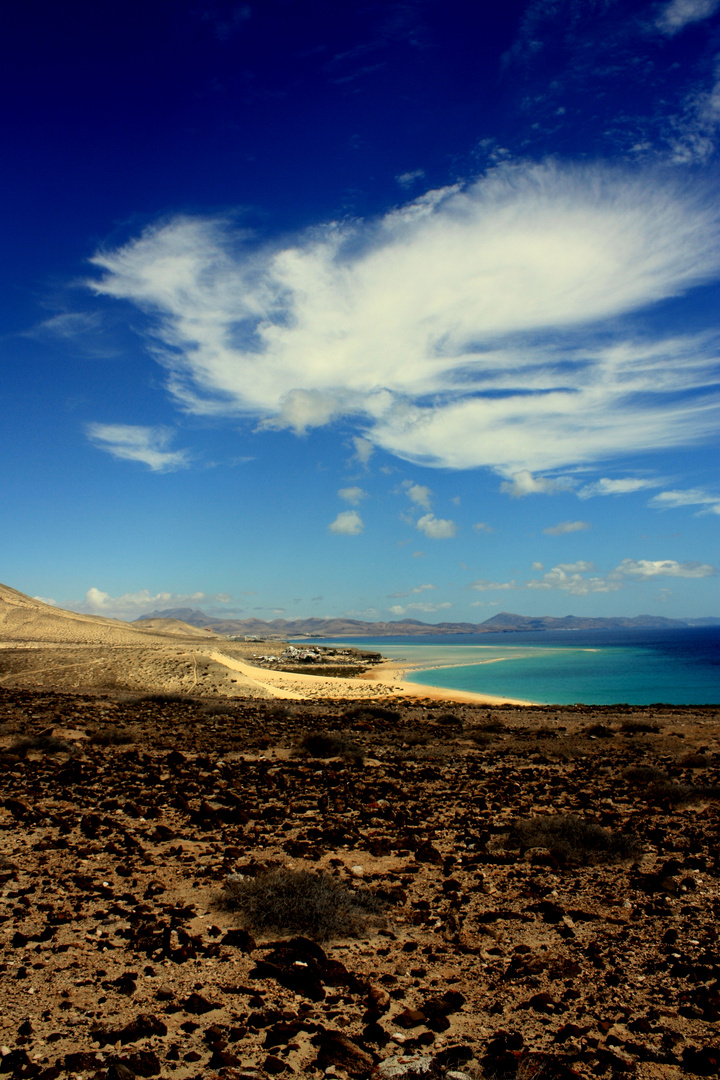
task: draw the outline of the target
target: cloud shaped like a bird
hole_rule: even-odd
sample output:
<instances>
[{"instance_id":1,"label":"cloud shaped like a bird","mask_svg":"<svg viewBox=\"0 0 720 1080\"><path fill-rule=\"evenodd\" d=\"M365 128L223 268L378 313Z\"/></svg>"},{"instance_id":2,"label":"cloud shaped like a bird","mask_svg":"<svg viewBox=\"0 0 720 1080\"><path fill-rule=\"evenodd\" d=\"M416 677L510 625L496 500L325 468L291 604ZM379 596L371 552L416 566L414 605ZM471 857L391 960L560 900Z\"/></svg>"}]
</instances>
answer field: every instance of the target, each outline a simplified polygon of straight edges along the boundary
<instances>
[{"instance_id":1,"label":"cloud shaped like a bird","mask_svg":"<svg viewBox=\"0 0 720 1080\"><path fill-rule=\"evenodd\" d=\"M251 417L267 428L289 428L299 432L342 419L355 426L365 446L376 445L410 462L457 468L487 466L511 477L520 475L515 494L525 494L533 470L551 470L654 448L691 444L709 438L717 423L717 350L711 336L669 337L647 331L641 339L623 329L623 316L684 292L720 274L719 220L716 200L693 179L593 166L519 164L499 167L473 183L431 191L376 220L327 224L283 243L266 244L250 239L229 221L184 216L154 226L124 246L98 253L92 261L101 274L91 285L98 294L130 301L148 313L153 355L166 367L169 391L189 413Z\"/></svg>"}]
</instances>

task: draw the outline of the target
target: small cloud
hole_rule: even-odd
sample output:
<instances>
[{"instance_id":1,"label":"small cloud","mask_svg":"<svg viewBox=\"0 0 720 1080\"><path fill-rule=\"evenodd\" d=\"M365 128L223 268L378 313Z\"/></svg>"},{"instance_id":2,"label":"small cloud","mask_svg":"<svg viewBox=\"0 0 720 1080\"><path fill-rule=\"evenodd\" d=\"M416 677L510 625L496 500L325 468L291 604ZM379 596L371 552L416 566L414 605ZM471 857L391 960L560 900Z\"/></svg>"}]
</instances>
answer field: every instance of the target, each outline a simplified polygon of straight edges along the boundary
<instances>
[{"instance_id":1,"label":"small cloud","mask_svg":"<svg viewBox=\"0 0 720 1080\"><path fill-rule=\"evenodd\" d=\"M435 539L443 539L455 537L457 526L452 520L436 518L432 513L428 513L419 519L417 523L416 528L430 538Z\"/></svg>"},{"instance_id":2,"label":"small cloud","mask_svg":"<svg viewBox=\"0 0 720 1080\"><path fill-rule=\"evenodd\" d=\"M531 568L536 571L540 571L544 570L544 563L536 561L531 564Z\"/></svg>"},{"instance_id":3,"label":"small cloud","mask_svg":"<svg viewBox=\"0 0 720 1080\"><path fill-rule=\"evenodd\" d=\"M484 591L507 590L517 588L515 580L508 582L495 582L484 579L480 579L471 583L469 587L477 591Z\"/></svg>"},{"instance_id":4,"label":"small cloud","mask_svg":"<svg viewBox=\"0 0 720 1080\"><path fill-rule=\"evenodd\" d=\"M412 557L415 558L421 558L425 557L425 553L421 551L416 551L412 553Z\"/></svg>"},{"instance_id":5,"label":"small cloud","mask_svg":"<svg viewBox=\"0 0 720 1080\"><path fill-rule=\"evenodd\" d=\"M35 596L32 598L49 606L58 606L57 601L52 598L43 597L39 596Z\"/></svg>"},{"instance_id":6,"label":"small cloud","mask_svg":"<svg viewBox=\"0 0 720 1080\"><path fill-rule=\"evenodd\" d=\"M625 576L641 578L654 578L660 576L687 578L702 578L714 576L718 573L717 568L710 564L703 564L694 561L679 563L674 560L641 560L625 559L620 563L611 576L621 577Z\"/></svg>"},{"instance_id":7,"label":"small cloud","mask_svg":"<svg viewBox=\"0 0 720 1080\"><path fill-rule=\"evenodd\" d=\"M131 425L90 423L86 428L87 437L100 448L118 459L136 461L146 464L153 472L167 472L188 467L190 463L188 450L173 451L166 449L173 436L173 432L169 428Z\"/></svg>"},{"instance_id":8,"label":"small cloud","mask_svg":"<svg viewBox=\"0 0 720 1080\"><path fill-rule=\"evenodd\" d=\"M494 529L488 524L484 522L477 522L472 526L474 530L479 531L477 532L493 533Z\"/></svg>"},{"instance_id":9,"label":"small cloud","mask_svg":"<svg viewBox=\"0 0 720 1080\"><path fill-rule=\"evenodd\" d=\"M396 175L395 179L399 186L405 189L410 188L415 182L424 178L425 174L424 169L415 169L417 170L410 171Z\"/></svg>"},{"instance_id":10,"label":"small cloud","mask_svg":"<svg viewBox=\"0 0 720 1080\"><path fill-rule=\"evenodd\" d=\"M590 524L583 521L566 521L561 522L554 526L543 529L544 535L556 536L585 530L590 528Z\"/></svg>"},{"instance_id":11,"label":"small cloud","mask_svg":"<svg viewBox=\"0 0 720 1080\"><path fill-rule=\"evenodd\" d=\"M665 35L672 36L685 28L688 24L703 20L709 17L717 10L720 0L671 0L660 13L656 21L656 25Z\"/></svg>"},{"instance_id":12,"label":"small cloud","mask_svg":"<svg viewBox=\"0 0 720 1080\"><path fill-rule=\"evenodd\" d=\"M370 458L374 452L375 448L372 442L365 438L360 436L355 436L352 440L354 451L353 457L363 466L367 467Z\"/></svg>"},{"instance_id":13,"label":"small cloud","mask_svg":"<svg viewBox=\"0 0 720 1080\"><path fill-rule=\"evenodd\" d=\"M646 479L632 478L611 479L607 478L600 478L599 480L582 488L578 492L578 497L583 499L595 496L628 494L640 490L658 486L658 481Z\"/></svg>"},{"instance_id":14,"label":"small cloud","mask_svg":"<svg viewBox=\"0 0 720 1080\"><path fill-rule=\"evenodd\" d=\"M338 493L339 497L353 505L359 505L361 501L369 497L368 493L358 486L353 486L339 489Z\"/></svg>"},{"instance_id":15,"label":"small cloud","mask_svg":"<svg viewBox=\"0 0 720 1080\"><path fill-rule=\"evenodd\" d=\"M705 508L698 513L703 514L711 513L720 514L720 496L710 494L700 489L690 489L686 490L674 490L661 492L651 498L648 505L652 507L663 509L678 508L688 506L701 506Z\"/></svg>"},{"instance_id":16,"label":"small cloud","mask_svg":"<svg viewBox=\"0 0 720 1080\"><path fill-rule=\"evenodd\" d=\"M426 603L413 603L406 605L393 605L388 609L392 614L400 616L404 615L410 612L428 614L453 607L451 602L436 603L438 604Z\"/></svg>"},{"instance_id":17,"label":"small cloud","mask_svg":"<svg viewBox=\"0 0 720 1080\"><path fill-rule=\"evenodd\" d=\"M432 584L425 584L415 587L403 592L396 592L388 595L388 598L401 598L410 595L422 593L429 590L433 590L437 587Z\"/></svg>"},{"instance_id":18,"label":"small cloud","mask_svg":"<svg viewBox=\"0 0 720 1080\"><path fill-rule=\"evenodd\" d=\"M527 469L514 474L509 480L501 482L500 491L517 498L532 494L551 494L568 489L573 485L569 479L552 479L544 477L535 477Z\"/></svg>"},{"instance_id":19,"label":"small cloud","mask_svg":"<svg viewBox=\"0 0 720 1080\"><path fill-rule=\"evenodd\" d=\"M414 483L410 481L404 481L402 485L411 501L417 505L425 509L430 510L431 506L430 499L433 492L426 486Z\"/></svg>"},{"instance_id":20,"label":"small cloud","mask_svg":"<svg viewBox=\"0 0 720 1080\"><path fill-rule=\"evenodd\" d=\"M356 511L342 511L328 527L331 532L343 535L358 535L363 531L364 525L360 516Z\"/></svg>"}]
</instances>

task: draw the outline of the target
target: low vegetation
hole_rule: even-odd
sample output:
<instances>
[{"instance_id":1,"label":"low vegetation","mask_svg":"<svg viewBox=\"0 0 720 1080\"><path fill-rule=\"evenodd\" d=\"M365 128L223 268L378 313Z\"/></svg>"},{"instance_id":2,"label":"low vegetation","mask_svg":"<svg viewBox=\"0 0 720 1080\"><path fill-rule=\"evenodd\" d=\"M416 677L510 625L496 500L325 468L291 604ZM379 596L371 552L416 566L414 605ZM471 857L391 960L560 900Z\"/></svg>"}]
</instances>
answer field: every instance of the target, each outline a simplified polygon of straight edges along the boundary
<instances>
[{"instance_id":1,"label":"low vegetation","mask_svg":"<svg viewBox=\"0 0 720 1080\"><path fill-rule=\"evenodd\" d=\"M328 732L313 732L306 735L300 743L300 749L312 757L326 759L334 757L342 757L356 761L362 761L362 752L358 745L345 735Z\"/></svg>"},{"instance_id":2,"label":"low vegetation","mask_svg":"<svg viewBox=\"0 0 720 1080\"><path fill-rule=\"evenodd\" d=\"M223 899L225 906L238 912L244 927L255 932L305 936L321 942L334 937L359 936L382 923L382 904L370 890L352 889L325 873L279 868L250 877L232 876L227 879Z\"/></svg>"},{"instance_id":3,"label":"low vegetation","mask_svg":"<svg viewBox=\"0 0 720 1080\"><path fill-rule=\"evenodd\" d=\"M640 854L636 843L631 837L621 834L617 835L599 825L572 814L553 814L517 820L514 824L508 840L509 846L525 850L539 847L548 849L555 858L564 863L586 864L591 862L623 860Z\"/></svg>"}]
</instances>

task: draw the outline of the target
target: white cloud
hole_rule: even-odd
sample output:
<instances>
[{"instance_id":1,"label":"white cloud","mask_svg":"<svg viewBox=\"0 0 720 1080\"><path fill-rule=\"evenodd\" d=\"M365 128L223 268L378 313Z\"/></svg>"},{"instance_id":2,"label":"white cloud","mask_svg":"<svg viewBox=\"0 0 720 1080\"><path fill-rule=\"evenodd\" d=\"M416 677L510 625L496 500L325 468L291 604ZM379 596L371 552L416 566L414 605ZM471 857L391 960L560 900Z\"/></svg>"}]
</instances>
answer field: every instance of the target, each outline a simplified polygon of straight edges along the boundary
<instances>
[{"instance_id":1,"label":"white cloud","mask_svg":"<svg viewBox=\"0 0 720 1080\"><path fill-rule=\"evenodd\" d=\"M53 598L43 597L39 596L35 596L32 598L50 606L58 606L57 601Z\"/></svg>"},{"instance_id":2,"label":"white cloud","mask_svg":"<svg viewBox=\"0 0 720 1080\"><path fill-rule=\"evenodd\" d=\"M425 174L424 170L419 169L400 174L395 177L397 183L403 188L410 188L415 182L424 178Z\"/></svg>"},{"instance_id":3,"label":"white cloud","mask_svg":"<svg viewBox=\"0 0 720 1080\"><path fill-rule=\"evenodd\" d=\"M708 18L717 10L720 0L672 0L662 9L655 23L661 31L668 35L673 35L689 24Z\"/></svg>"},{"instance_id":4,"label":"white cloud","mask_svg":"<svg viewBox=\"0 0 720 1080\"><path fill-rule=\"evenodd\" d=\"M355 436L352 440L354 448L354 457L363 467L367 468L371 456L374 452L375 448L372 442L365 438L360 436Z\"/></svg>"},{"instance_id":5,"label":"white cloud","mask_svg":"<svg viewBox=\"0 0 720 1080\"><path fill-rule=\"evenodd\" d=\"M353 486L339 489L338 493L339 497L353 505L359 505L361 501L369 497L368 493L358 486Z\"/></svg>"},{"instance_id":6,"label":"white cloud","mask_svg":"<svg viewBox=\"0 0 720 1080\"><path fill-rule=\"evenodd\" d=\"M429 603L418 603L403 605L393 605L388 609L393 615L401 616L410 612L415 613L432 613L452 607L452 602L444 602L435 604Z\"/></svg>"},{"instance_id":7,"label":"white cloud","mask_svg":"<svg viewBox=\"0 0 720 1080\"><path fill-rule=\"evenodd\" d=\"M397 592L390 594L388 594L389 598L401 598L410 595L422 593L429 590L433 590L437 587L432 584L424 584L402 592Z\"/></svg>"},{"instance_id":8,"label":"white cloud","mask_svg":"<svg viewBox=\"0 0 720 1080\"><path fill-rule=\"evenodd\" d=\"M712 436L718 403L709 393L718 354L710 338L623 339L621 317L717 276L720 266L717 201L692 180L588 166L518 164L498 167L474 183L430 192L373 222L329 223L285 244L258 245L221 220L180 217L150 229L123 247L98 253L93 260L103 276L91 286L100 294L132 301L149 315L153 353L167 369L169 390L188 412L251 416L267 427L289 427L299 432L344 416L360 425L363 439L409 461L456 468L487 466L508 476L567 467L634 452L697 443Z\"/></svg>"},{"instance_id":9,"label":"white cloud","mask_svg":"<svg viewBox=\"0 0 720 1080\"><path fill-rule=\"evenodd\" d=\"M490 591L514 589L518 587L515 581L505 582L495 582L483 579L479 579L471 583L469 587L477 591Z\"/></svg>"},{"instance_id":10,"label":"white cloud","mask_svg":"<svg viewBox=\"0 0 720 1080\"><path fill-rule=\"evenodd\" d=\"M429 513L422 516L418 521L416 527L420 531L430 538L435 539L443 539L455 537L457 526L452 520L446 519L436 518L434 514Z\"/></svg>"},{"instance_id":11,"label":"white cloud","mask_svg":"<svg viewBox=\"0 0 720 1080\"><path fill-rule=\"evenodd\" d=\"M687 490L674 490L661 492L651 498L649 502L650 506L662 509L690 506L702 506L706 508L699 513L709 513L720 514L720 496L710 494L700 489L691 489Z\"/></svg>"},{"instance_id":12,"label":"white cloud","mask_svg":"<svg viewBox=\"0 0 720 1080\"><path fill-rule=\"evenodd\" d=\"M543 477L535 477L527 470L522 470L500 484L500 490L505 493L517 498L532 494L551 494L568 489L571 485L571 481L566 478L554 479Z\"/></svg>"},{"instance_id":13,"label":"white cloud","mask_svg":"<svg viewBox=\"0 0 720 1080\"><path fill-rule=\"evenodd\" d=\"M617 479L602 478L590 484L586 485L577 492L579 498L588 498L596 496L629 494L636 491L659 486L659 481L649 479L633 478L623 478Z\"/></svg>"},{"instance_id":14,"label":"white cloud","mask_svg":"<svg viewBox=\"0 0 720 1080\"><path fill-rule=\"evenodd\" d=\"M673 560L634 560L627 558L605 576L591 573L596 569L593 563L581 560L571 563L562 563L553 567L539 578L531 578L523 583L480 580L470 583L469 587L478 591L491 591L523 588L534 590L557 590L577 596L585 596L596 593L607 593L619 591L629 580L638 582L659 577L700 578L714 576L718 570L711 565L694 562L679 563ZM533 570L543 570L542 563L533 562Z\"/></svg>"},{"instance_id":15,"label":"white cloud","mask_svg":"<svg viewBox=\"0 0 720 1080\"><path fill-rule=\"evenodd\" d=\"M585 530L590 528L590 523L582 521L563 521L554 526L548 527L542 530L545 535L556 536L575 532Z\"/></svg>"},{"instance_id":16,"label":"white cloud","mask_svg":"<svg viewBox=\"0 0 720 1080\"><path fill-rule=\"evenodd\" d=\"M77 605L77 610L87 613L104 615L108 617L123 619L133 619L140 615L156 609L162 610L204 601L220 602L229 599L225 596L209 596L203 592L196 592L192 594L176 594L169 592L160 592L152 595L149 590L145 589L115 597L93 586L87 590L83 604Z\"/></svg>"},{"instance_id":17,"label":"white cloud","mask_svg":"<svg viewBox=\"0 0 720 1080\"><path fill-rule=\"evenodd\" d=\"M475 522L472 527L475 531L489 533L493 533L494 529L487 523L483 522Z\"/></svg>"},{"instance_id":18,"label":"white cloud","mask_svg":"<svg viewBox=\"0 0 720 1080\"><path fill-rule=\"evenodd\" d=\"M593 569L593 564L583 561L569 564L559 564L543 575L542 579L532 579L527 582L525 587L531 589L557 589L574 595L583 596L593 593L603 593L617 591L621 586L621 582L597 576L589 577L582 576Z\"/></svg>"},{"instance_id":19,"label":"white cloud","mask_svg":"<svg viewBox=\"0 0 720 1080\"><path fill-rule=\"evenodd\" d=\"M634 577L642 579L659 577L703 578L717 575L717 568L709 564L703 564L696 562L689 562L679 563L674 560L634 560L629 558L622 561L612 574L618 577Z\"/></svg>"},{"instance_id":20,"label":"white cloud","mask_svg":"<svg viewBox=\"0 0 720 1080\"><path fill-rule=\"evenodd\" d=\"M328 527L330 531L337 534L354 536L359 534L363 531L364 525L360 515L355 511L344 511L339 513L335 520Z\"/></svg>"},{"instance_id":21,"label":"white cloud","mask_svg":"<svg viewBox=\"0 0 720 1080\"><path fill-rule=\"evenodd\" d=\"M171 451L166 448L174 433L168 428L130 425L90 423L86 428L87 437L100 448L118 459L136 461L146 464L152 470L158 472L167 472L187 467L190 463L189 453L185 450Z\"/></svg>"},{"instance_id":22,"label":"white cloud","mask_svg":"<svg viewBox=\"0 0 720 1080\"><path fill-rule=\"evenodd\" d=\"M408 481L404 481L402 485L411 501L417 505L430 511L431 506L430 498L432 494L431 490L426 486Z\"/></svg>"}]
</instances>

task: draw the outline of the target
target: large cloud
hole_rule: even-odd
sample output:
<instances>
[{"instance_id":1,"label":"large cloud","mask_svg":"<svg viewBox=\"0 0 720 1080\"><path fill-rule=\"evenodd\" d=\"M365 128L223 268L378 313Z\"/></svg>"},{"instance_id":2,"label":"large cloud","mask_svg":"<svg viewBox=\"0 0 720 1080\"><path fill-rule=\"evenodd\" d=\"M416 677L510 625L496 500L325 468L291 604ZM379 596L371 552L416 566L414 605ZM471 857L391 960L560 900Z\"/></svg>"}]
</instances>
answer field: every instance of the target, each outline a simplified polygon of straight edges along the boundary
<instances>
[{"instance_id":1,"label":"large cloud","mask_svg":"<svg viewBox=\"0 0 720 1080\"><path fill-rule=\"evenodd\" d=\"M98 253L92 261L104 273L92 286L98 293L134 302L151 316L152 350L169 372L169 390L189 412L252 416L268 427L289 427L299 432L341 417L353 417L365 439L410 461L452 467L490 466L508 475L593 461L628 452L691 443L708 436L716 422L717 400L707 396L716 354L710 339L657 337L636 341L618 335L618 317L680 293L719 274L718 212L711 198L658 175L546 164L498 168L474 184L435 190L373 222L330 223L287 244L258 245L221 220L179 217L152 228L122 248Z\"/></svg>"}]
</instances>

